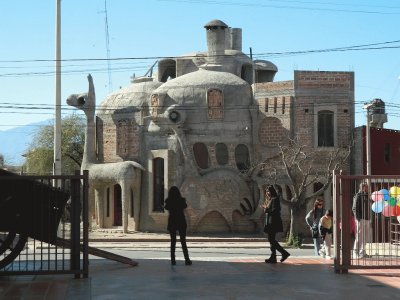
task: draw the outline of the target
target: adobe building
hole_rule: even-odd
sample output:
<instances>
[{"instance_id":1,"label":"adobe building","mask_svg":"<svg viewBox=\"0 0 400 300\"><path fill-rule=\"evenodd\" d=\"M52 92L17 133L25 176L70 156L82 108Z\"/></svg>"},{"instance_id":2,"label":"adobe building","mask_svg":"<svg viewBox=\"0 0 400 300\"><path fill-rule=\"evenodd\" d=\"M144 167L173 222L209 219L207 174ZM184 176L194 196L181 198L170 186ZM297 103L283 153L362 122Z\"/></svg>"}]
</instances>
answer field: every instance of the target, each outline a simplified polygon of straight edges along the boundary
<instances>
[{"instance_id":1,"label":"adobe building","mask_svg":"<svg viewBox=\"0 0 400 300\"><path fill-rule=\"evenodd\" d=\"M259 205L266 183L245 173L249 166L276 155L277 144L289 137L299 138L309 147L321 152L322 159L325 150L349 144L354 126L354 73L348 72L295 71L293 81L273 82L278 67L271 62L262 60L253 60L242 52L242 31L238 28L231 28L220 20L213 20L204 26L207 39L208 52L196 52L170 59L163 59L158 62L158 71L154 76L134 78L131 84L107 96L97 110L95 131L88 134L95 135L97 164L106 166L113 163L133 161L144 167L130 187L130 192L121 192L121 185L116 181L97 181L93 179L98 204L92 213L101 227L123 226L124 230L155 231L166 231L168 212L163 210L163 202L170 186L178 186L188 203L186 212L189 232L258 232L261 224ZM283 207L282 212L284 218L288 216L289 211Z\"/></svg>"}]
</instances>

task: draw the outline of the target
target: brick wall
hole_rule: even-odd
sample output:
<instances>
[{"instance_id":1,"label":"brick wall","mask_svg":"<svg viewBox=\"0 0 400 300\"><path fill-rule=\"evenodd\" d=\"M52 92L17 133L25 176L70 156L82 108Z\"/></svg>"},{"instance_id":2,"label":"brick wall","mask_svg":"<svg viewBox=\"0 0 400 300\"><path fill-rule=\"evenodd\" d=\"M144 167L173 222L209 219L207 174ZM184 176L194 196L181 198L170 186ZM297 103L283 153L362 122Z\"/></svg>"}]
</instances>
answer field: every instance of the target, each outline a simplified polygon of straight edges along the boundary
<instances>
[{"instance_id":1,"label":"brick wall","mask_svg":"<svg viewBox=\"0 0 400 300\"><path fill-rule=\"evenodd\" d=\"M104 162L114 162L137 158L140 152L140 129L138 125L129 120L120 121L117 126L112 120L103 119L101 128L102 132L98 136L98 145L100 145L102 149L98 149Z\"/></svg>"},{"instance_id":2,"label":"brick wall","mask_svg":"<svg viewBox=\"0 0 400 300\"><path fill-rule=\"evenodd\" d=\"M293 109L294 119L295 136L305 144L312 148L315 144L315 132L316 128L315 117L319 109L325 109L334 111L336 119L336 131L337 145L349 145L351 138L351 132L354 126L354 73L350 72L300 71L295 71L294 77L295 97Z\"/></svg>"},{"instance_id":3,"label":"brick wall","mask_svg":"<svg viewBox=\"0 0 400 300\"><path fill-rule=\"evenodd\" d=\"M300 89L304 88L309 89L334 89L349 90L349 91L354 89L354 73L350 72L339 72L317 71L295 71L295 89Z\"/></svg>"},{"instance_id":4,"label":"brick wall","mask_svg":"<svg viewBox=\"0 0 400 300\"><path fill-rule=\"evenodd\" d=\"M280 81L278 82L270 82L258 83L254 84L254 89L255 93L259 93L266 92L270 93L271 92L276 91L280 93L283 91L292 91L294 87L294 82L292 81Z\"/></svg>"},{"instance_id":5,"label":"brick wall","mask_svg":"<svg viewBox=\"0 0 400 300\"><path fill-rule=\"evenodd\" d=\"M279 118L273 117L266 117L261 123L259 129L259 140L261 144L265 145L282 143L289 135L289 131L283 126L282 122Z\"/></svg>"}]
</instances>

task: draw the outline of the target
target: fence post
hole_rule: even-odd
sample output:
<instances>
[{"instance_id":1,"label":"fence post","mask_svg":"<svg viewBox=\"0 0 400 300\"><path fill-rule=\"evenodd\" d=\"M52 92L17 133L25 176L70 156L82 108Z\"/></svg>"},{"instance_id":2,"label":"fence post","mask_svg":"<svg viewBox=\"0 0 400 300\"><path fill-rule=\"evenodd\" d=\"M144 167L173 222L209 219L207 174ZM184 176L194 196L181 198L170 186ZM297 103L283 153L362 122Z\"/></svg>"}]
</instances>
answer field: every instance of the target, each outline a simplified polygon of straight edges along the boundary
<instances>
[{"instance_id":1,"label":"fence post","mask_svg":"<svg viewBox=\"0 0 400 300\"><path fill-rule=\"evenodd\" d=\"M333 233L334 247L334 268L336 273L340 272L341 260L341 244L340 225L341 216L340 213L340 193L339 186L340 188L340 183L338 179L338 171L334 169L333 174L333 189L334 193L333 195L334 199L333 200L333 208L334 216L333 223L334 229Z\"/></svg>"},{"instance_id":2,"label":"fence post","mask_svg":"<svg viewBox=\"0 0 400 300\"><path fill-rule=\"evenodd\" d=\"M81 208L80 185L80 176L75 176L71 181L71 242L71 268L75 273L75 278L80 278L80 218Z\"/></svg>"},{"instance_id":3,"label":"fence post","mask_svg":"<svg viewBox=\"0 0 400 300\"><path fill-rule=\"evenodd\" d=\"M83 246L82 244L83 252L83 277L86 278L88 277L89 270L89 253L88 255L89 249L89 218L88 203L89 195L88 197L89 189L89 171L84 169L83 174L83 191L82 198L82 214L83 236Z\"/></svg>"},{"instance_id":4,"label":"fence post","mask_svg":"<svg viewBox=\"0 0 400 300\"><path fill-rule=\"evenodd\" d=\"M351 189L350 180L347 178L341 178L341 195L342 193L341 202L341 216L342 216L341 220L342 224L341 233L342 257L342 267L343 265L342 273L347 273L351 263L351 250L352 246L350 242L351 237L350 224L351 213L352 201Z\"/></svg>"}]
</instances>

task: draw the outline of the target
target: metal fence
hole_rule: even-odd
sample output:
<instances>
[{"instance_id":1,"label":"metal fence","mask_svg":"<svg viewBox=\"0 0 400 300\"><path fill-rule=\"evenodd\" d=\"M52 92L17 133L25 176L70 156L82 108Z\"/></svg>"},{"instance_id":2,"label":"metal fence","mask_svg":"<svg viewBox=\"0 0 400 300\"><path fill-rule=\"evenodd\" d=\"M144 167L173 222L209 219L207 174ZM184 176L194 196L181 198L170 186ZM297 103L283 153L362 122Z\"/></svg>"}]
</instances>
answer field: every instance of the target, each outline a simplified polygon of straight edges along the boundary
<instances>
[{"instance_id":1,"label":"metal fence","mask_svg":"<svg viewBox=\"0 0 400 300\"><path fill-rule=\"evenodd\" d=\"M86 171L83 175L78 174L71 176L21 176L0 169L0 276L5 275L69 274L73 274L75 278L88 277L88 174Z\"/></svg>"},{"instance_id":2,"label":"metal fence","mask_svg":"<svg viewBox=\"0 0 400 300\"><path fill-rule=\"evenodd\" d=\"M350 269L391 269L400 268L400 176L354 176L334 174L333 186L334 194L334 234L335 256L334 264L336 272L345 273ZM359 206L358 217L353 214L353 200L362 185L366 186L367 191L363 196L364 205Z\"/></svg>"}]
</instances>

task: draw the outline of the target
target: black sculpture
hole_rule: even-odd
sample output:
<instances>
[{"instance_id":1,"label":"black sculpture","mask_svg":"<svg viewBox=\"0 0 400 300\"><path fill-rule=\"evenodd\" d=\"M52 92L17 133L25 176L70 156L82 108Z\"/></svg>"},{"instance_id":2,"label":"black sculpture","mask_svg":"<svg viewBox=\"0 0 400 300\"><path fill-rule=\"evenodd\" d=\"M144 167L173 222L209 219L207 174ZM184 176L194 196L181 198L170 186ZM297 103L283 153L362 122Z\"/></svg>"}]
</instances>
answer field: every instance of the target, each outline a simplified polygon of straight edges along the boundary
<instances>
[{"instance_id":1,"label":"black sculpture","mask_svg":"<svg viewBox=\"0 0 400 300\"><path fill-rule=\"evenodd\" d=\"M14 260L20 253L23 250L28 237L51 244L55 244L57 239L57 231L66 203L70 196L69 193L53 187L50 185L32 179L22 178L19 175L0 169L0 176L9 176L13 178L0 180L0 234L0 269L1 269Z\"/></svg>"}]
</instances>

